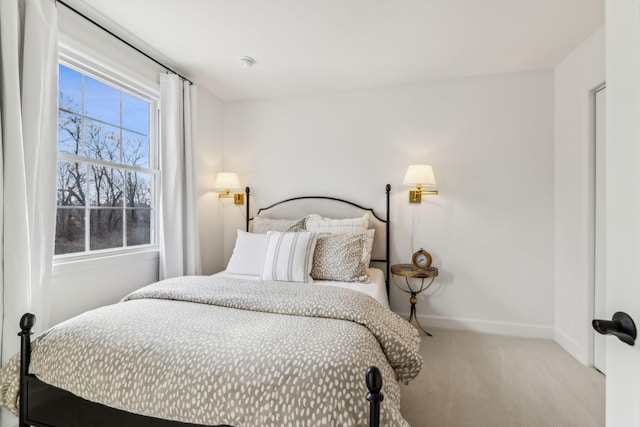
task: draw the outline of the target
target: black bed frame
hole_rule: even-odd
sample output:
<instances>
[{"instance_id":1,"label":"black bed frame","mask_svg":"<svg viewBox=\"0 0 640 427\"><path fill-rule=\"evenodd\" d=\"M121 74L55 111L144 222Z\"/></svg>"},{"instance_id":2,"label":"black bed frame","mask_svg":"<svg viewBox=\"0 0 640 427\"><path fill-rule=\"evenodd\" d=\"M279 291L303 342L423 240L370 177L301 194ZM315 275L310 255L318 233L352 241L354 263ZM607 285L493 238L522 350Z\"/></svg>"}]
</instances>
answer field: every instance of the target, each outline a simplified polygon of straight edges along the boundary
<instances>
[{"instance_id":1,"label":"black bed frame","mask_svg":"<svg viewBox=\"0 0 640 427\"><path fill-rule=\"evenodd\" d=\"M85 400L69 392L43 382L33 375L28 373L30 361L32 329L35 323L35 315L31 313L25 313L20 320L21 337L19 427L37 426L42 427L175 427L206 427L204 426L145 416L128 412ZM380 427L380 404L385 396L381 393L382 385L382 375L377 367L371 366L366 371L365 380L368 391L365 397L370 403L369 427ZM228 427L226 424L216 427Z\"/></svg>"},{"instance_id":2,"label":"black bed frame","mask_svg":"<svg viewBox=\"0 0 640 427\"><path fill-rule=\"evenodd\" d=\"M21 337L19 427L35 426L41 427L206 427L204 426L150 417L127 412L83 399L69 392L43 382L33 375L28 373L31 355L31 341L32 329L35 323L35 314L25 313L20 320ZM382 392L382 375L377 367L371 365L365 373L365 380L368 391L365 397L370 403L369 427L380 427L380 404L384 398ZM303 199L327 199L345 203L370 212L379 220L386 223L386 259L375 259L371 261L386 263L386 279L387 295L389 291L389 245L390 239L389 224L389 198L391 186L386 184L386 220L380 219L372 209L362 207L352 202L331 197L299 197L281 201L259 210L267 209L286 202ZM246 187L246 228L249 232L250 215L249 206L250 188Z\"/></svg>"}]
</instances>

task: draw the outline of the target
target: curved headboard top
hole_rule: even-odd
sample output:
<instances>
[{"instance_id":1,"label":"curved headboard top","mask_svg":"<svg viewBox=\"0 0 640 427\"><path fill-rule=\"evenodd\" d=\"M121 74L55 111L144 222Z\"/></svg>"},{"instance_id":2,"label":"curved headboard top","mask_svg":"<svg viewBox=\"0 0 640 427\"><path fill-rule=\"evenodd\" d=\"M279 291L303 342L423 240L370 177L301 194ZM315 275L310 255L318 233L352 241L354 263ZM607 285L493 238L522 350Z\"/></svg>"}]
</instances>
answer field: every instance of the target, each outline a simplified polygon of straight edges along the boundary
<instances>
[{"instance_id":1,"label":"curved headboard top","mask_svg":"<svg viewBox=\"0 0 640 427\"><path fill-rule=\"evenodd\" d=\"M297 198L289 199L279 202L268 207L259 209L256 215L264 218L293 219L301 218L311 214L316 214L328 218L340 219L347 218L357 218L361 217L365 214L369 214L368 225L368 229L375 229L374 239L372 251L372 259L384 261L386 257L386 242L387 220L380 217L370 208L366 208L344 200L328 197L305 196Z\"/></svg>"},{"instance_id":2,"label":"curved headboard top","mask_svg":"<svg viewBox=\"0 0 640 427\"><path fill-rule=\"evenodd\" d=\"M282 218L293 219L313 213L326 217L337 218L349 218L355 216L361 215L365 212L369 212L371 216L379 221L386 222L386 220L378 216L372 208L365 208L353 202L333 197L325 196L302 196L288 199L275 203L267 207L259 209L256 216L272 218ZM301 216L298 212L302 212Z\"/></svg>"},{"instance_id":3,"label":"curved headboard top","mask_svg":"<svg viewBox=\"0 0 640 427\"><path fill-rule=\"evenodd\" d=\"M328 196L308 196L296 197L280 201L258 210L256 216L278 219L295 219L304 217L311 214L316 214L324 217L337 219L362 217L365 213L369 213L369 229L375 229L372 253L372 262L388 262L389 228L389 196L391 187L388 183L385 188L386 194L386 217L384 218L377 214L372 208L368 208L347 200ZM249 224L253 219L247 213L247 230L249 230ZM249 188L245 191L249 196Z\"/></svg>"}]
</instances>

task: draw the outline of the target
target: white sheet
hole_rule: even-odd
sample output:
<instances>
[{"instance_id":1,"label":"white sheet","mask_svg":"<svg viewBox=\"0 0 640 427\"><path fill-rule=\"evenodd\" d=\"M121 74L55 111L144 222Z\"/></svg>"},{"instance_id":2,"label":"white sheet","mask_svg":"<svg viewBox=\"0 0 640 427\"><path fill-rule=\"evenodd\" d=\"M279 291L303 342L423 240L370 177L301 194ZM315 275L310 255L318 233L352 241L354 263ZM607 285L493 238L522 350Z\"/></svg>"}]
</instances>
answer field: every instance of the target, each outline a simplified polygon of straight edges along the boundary
<instances>
[{"instance_id":1,"label":"white sheet","mask_svg":"<svg viewBox=\"0 0 640 427\"><path fill-rule=\"evenodd\" d=\"M385 307L389 309L389 305L383 271L376 268L369 268L369 283L345 282L341 282L318 280L314 281L313 285L322 286L333 286L351 289L362 292L372 297ZM228 277L243 278L253 280L260 280L260 276L248 275L241 275L229 273L225 271L214 274Z\"/></svg>"}]
</instances>

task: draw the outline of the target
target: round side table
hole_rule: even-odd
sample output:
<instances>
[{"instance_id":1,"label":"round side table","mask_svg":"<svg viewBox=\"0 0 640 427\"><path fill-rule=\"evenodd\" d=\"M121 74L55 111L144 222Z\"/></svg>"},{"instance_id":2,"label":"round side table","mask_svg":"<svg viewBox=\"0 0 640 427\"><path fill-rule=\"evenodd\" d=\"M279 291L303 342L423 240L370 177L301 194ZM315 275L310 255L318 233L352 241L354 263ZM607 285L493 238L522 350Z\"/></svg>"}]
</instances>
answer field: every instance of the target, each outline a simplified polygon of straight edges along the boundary
<instances>
[{"instance_id":1,"label":"round side table","mask_svg":"<svg viewBox=\"0 0 640 427\"><path fill-rule=\"evenodd\" d=\"M429 267L425 269L417 269L411 264L399 264L391 266L391 272L393 276L393 282L399 290L411 294L410 298L411 308L409 320L410 324L414 320L419 329L429 336L433 336L421 326L416 315L417 295L422 292L428 289L438 275L438 269L435 267ZM396 276L404 278L404 286L399 285L396 280ZM419 288L417 285L419 282Z\"/></svg>"}]
</instances>

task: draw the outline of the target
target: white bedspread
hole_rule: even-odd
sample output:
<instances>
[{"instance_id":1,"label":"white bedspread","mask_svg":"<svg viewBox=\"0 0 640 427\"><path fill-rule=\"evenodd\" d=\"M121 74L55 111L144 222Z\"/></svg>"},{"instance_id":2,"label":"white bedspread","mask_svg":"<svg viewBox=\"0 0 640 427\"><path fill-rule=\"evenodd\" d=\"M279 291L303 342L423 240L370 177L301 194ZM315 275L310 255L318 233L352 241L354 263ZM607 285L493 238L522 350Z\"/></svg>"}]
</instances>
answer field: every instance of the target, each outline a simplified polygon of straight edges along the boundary
<instances>
[{"instance_id":1,"label":"white bedspread","mask_svg":"<svg viewBox=\"0 0 640 427\"><path fill-rule=\"evenodd\" d=\"M91 401L138 414L197 424L274 427L293 426L365 426L369 407L365 399L364 373L369 366L378 366L384 378L383 391L385 396L381 411L382 426L408 426L399 411L400 389L396 380L407 382L419 373L422 363L418 350L420 338L414 327L364 294L332 286L324 289L311 285L283 282L259 282L225 277L185 276L155 283L132 293L122 302L87 312L52 328L34 340L29 371L43 381ZM17 412L19 359L17 354L0 372L0 403Z\"/></svg>"}]
</instances>

